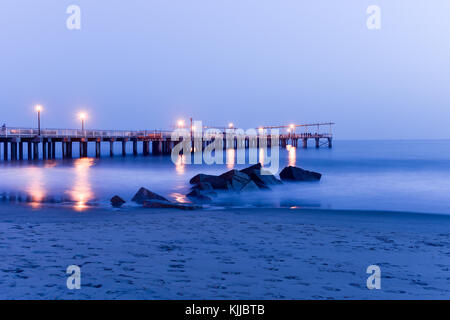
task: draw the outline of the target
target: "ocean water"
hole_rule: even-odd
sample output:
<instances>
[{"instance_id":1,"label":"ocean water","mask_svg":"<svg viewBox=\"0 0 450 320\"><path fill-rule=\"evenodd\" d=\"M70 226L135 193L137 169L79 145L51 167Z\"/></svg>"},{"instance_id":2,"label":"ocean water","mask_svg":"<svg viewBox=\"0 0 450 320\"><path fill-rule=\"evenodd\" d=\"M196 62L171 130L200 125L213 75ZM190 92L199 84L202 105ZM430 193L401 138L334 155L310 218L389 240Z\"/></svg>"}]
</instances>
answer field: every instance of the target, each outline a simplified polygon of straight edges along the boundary
<instances>
[{"instance_id":1,"label":"ocean water","mask_svg":"<svg viewBox=\"0 0 450 320\"><path fill-rule=\"evenodd\" d=\"M280 170L287 165L294 165L324 174L320 182L302 183L286 183L271 190L237 194L223 194L214 199L211 208L232 207L291 207L333 209L397 211L450 214L450 140L424 141L342 141L336 140L332 149L306 149L292 147L280 150ZM77 159L75 151L73 160L22 161L15 163L0 161L0 199L11 202L28 201L31 206L45 206L49 202L55 202L82 211L91 206L108 206L110 198L117 194L129 201L140 187L145 187L170 199L183 202L189 201L184 195L190 191L189 179L197 173L218 174L234 168L239 169L247 166L230 163L221 165L187 165L180 159L175 165L168 156L116 156L111 158L105 154L99 159L91 158ZM226 152L227 159L233 159L233 150ZM78 149L74 143L74 151Z\"/></svg>"}]
</instances>

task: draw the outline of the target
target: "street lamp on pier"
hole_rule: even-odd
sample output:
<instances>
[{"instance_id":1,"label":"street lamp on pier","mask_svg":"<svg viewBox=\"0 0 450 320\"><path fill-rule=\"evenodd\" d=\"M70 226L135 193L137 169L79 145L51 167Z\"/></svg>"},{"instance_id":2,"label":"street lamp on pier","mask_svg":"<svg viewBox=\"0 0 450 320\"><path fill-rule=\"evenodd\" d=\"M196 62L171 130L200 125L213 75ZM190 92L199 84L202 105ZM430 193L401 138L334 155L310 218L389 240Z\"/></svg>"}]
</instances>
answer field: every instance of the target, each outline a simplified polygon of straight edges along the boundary
<instances>
[{"instance_id":1,"label":"street lamp on pier","mask_svg":"<svg viewBox=\"0 0 450 320\"><path fill-rule=\"evenodd\" d=\"M39 137L41 133L40 124L40 114L42 110L42 106L40 105L36 105L35 108L36 111L38 116L38 133Z\"/></svg>"},{"instance_id":2,"label":"street lamp on pier","mask_svg":"<svg viewBox=\"0 0 450 320\"><path fill-rule=\"evenodd\" d=\"M84 122L86 118L86 113L83 112L79 114L79 118L81 119L81 127L83 134L84 132Z\"/></svg>"}]
</instances>

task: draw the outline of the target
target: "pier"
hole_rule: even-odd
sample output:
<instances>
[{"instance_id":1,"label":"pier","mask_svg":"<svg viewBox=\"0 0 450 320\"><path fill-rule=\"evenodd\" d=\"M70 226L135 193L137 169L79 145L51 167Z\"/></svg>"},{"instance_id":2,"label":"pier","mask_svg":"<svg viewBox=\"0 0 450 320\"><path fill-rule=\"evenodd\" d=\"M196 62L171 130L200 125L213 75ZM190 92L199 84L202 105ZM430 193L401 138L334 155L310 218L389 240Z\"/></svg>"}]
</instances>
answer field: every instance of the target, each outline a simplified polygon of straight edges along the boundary
<instances>
[{"instance_id":1,"label":"pier","mask_svg":"<svg viewBox=\"0 0 450 320\"><path fill-rule=\"evenodd\" d=\"M140 149L144 156L155 155L170 155L173 148L180 141L171 141L172 131L152 130L131 131L109 130L48 129L32 128L3 127L0 131L0 145L3 161L10 161L25 160L25 153L28 160L47 159L55 159L57 154L61 154L63 159L73 159L73 149L74 145L79 148L79 157L101 157L102 144L109 143L109 156L115 156L114 143L121 143L121 156L127 156L127 143L132 144L132 154L137 156ZM333 136L330 129L334 123L319 123L317 124L307 124L283 126L268 126L256 128L261 132L255 138L256 144L252 144L247 137L240 146L235 137L235 142L231 144L231 148L246 148L259 147L261 139L265 139L270 146L270 136L268 129L280 129L279 144L282 149L288 146L307 148L309 139L313 141L315 148L326 147L331 148ZM88 143L95 145L94 154L88 154ZM294 132L297 128L301 128L306 132L298 133ZM320 132L323 127L330 127L328 132ZM230 148L230 143L226 144L224 138L224 147ZM143 147L138 149L138 143ZM23 151L26 146L26 153ZM203 148L207 145L203 143ZM57 147L60 152L56 152Z\"/></svg>"}]
</instances>

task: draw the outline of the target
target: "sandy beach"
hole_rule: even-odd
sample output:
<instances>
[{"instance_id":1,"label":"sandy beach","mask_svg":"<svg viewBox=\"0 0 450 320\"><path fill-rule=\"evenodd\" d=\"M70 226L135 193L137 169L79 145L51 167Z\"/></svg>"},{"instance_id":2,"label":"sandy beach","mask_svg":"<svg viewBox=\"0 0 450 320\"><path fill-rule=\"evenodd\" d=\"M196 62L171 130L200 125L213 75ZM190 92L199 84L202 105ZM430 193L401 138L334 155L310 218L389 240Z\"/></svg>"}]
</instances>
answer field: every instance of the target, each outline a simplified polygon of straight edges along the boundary
<instances>
[{"instance_id":1,"label":"sandy beach","mask_svg":"<svg viewBox=\"0 0 450 320\"><path fill-rule=\"evenodd\" d=\"M33 208L16 205L0 205L0 299L419 299L450 299L450 239L449 228L450 216L425 214L285 209L241 209L184 211L129 208L114 210L98 208L80 212L58 207ZM373 263L381 268L381 290L369 290L366 286L366 268ZM70 265L81 266L81 290L69 290L66 286L66 268Z\"/></svg>"}]
</instances>

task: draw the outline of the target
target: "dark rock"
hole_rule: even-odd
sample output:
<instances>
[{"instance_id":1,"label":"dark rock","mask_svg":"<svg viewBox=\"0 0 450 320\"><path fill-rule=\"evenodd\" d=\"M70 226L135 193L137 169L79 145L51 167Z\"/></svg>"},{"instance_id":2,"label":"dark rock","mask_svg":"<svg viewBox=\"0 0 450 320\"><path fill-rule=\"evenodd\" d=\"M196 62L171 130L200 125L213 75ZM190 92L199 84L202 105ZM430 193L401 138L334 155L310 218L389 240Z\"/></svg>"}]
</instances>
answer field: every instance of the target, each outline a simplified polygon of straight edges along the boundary
<instances>
[{"instance_id":1,"label":"dark rock","mask_svg":"<svg viewBox=\"0 0 450 320\"><path fill-rule=\"evenodd\" d=\"M199 174L194 177L190 180L190 184L195 184L191 192L187 195L190 199L208 201L210 197L216 195L215 190L225 190L237 192L246 191L252 191L261 188L268 188L267 185L272 184L280 184L281 182L270 174L268 175L262 174L261 167L260 165L256 165L240 171L238 170L231 170L218 176ZM254 178L247 174L248 171Z\"/></svg>"},{"instance_id":2,"label":"dark rock","mask_svg":"<svg viewBox=\"0 0 450 320\"><path fill-rule=\"evenodd\" d=\"M222 178L218 176L202 174L199 174L195 176L190 180L190 184L194 184L198 185L204 183L209 183L212 187L214 189L221 189L225 190L228 188L227 185L226 181Z\"/></svg>"},{"instance_id":3,"label":"dark rock","mask_svg":"<svg viewBox=\"0 0 450 320\"><path fill-rule=\"evenodd\" d=\"M297 167L291 166L287 166L289 167L285 167L280 173L280 176L281 180L286 181L317 181L321 179L321 174L316 172L308 171Z\"/></svg>"},{"instance_id":4,"label":"dark rock","mask_svg":"<svg viewBox=\"0 0 450 320\"><path fill-rule=\"evenodd\" d=\"M259 188L254 181L250 180L249 182L240 189L240 192L246 192L259 190Z\"/></svg>"},{"instance_id":5,"label":"dark rock","mask_svg":"<svg viewBox=\"0 0 450 320\"><path fill-rule=\"evenodd\" d=\"M143 207L146 208L171 208L185 210L190 210L201 209L201 207L199 206L184 204L176 203L172 203L167 201L155 200L145 200L143 203Z\"/></svg>"},{"instance_id":6,"label":"dark rock","mask_svg":"<svg viewBox=\"0 0 450 320\"><path fill-rule=\"evenodd\" d=\"M204 182L196 185L192 187L191 192L189 192L186 196L191 200L195 202L204 203L208 203L212 201L211 197L217 195L210 183L206 182Z\"/></svg>"},{"instance_id":7,"label":"dark rock","mask_svg":"<svg viewBox=\"0 0 450 320\"><path fill-rule=\"evenodd\" d=\"M216 194L211 184L207 182L203 182L205 183L200 183L194 186L193 188L197 189L201 191L205 194L211 193L212 194Z\"/></svg>"},{"instance_id":8,"label":"dark rock","mask_svg":"<svg viewBox=\"0 0 450 320\"><path fill-rule=\"evenodd\" d=\"M212 199L208 196L202 193L203 192L199 189L195 188L193 190L186 195L189 199L195 202L206 203L208 203L212 201Z\"/></svg>"},{"instance_id":9,"label":"dark rock","mask_svg":"<svg viewBox=\"0 0 450 320\"><path fill-rule=\"evenodd\" d=\"M263 169L260 163L254 165L244 169L240 170L240 172L242 172L248 175L255 184L261 189L270 189L269 185L278 185L283 183L279 180L273 175Z\"/></svg>"},{"instance_id":10,"label":"dark rock","mask_svg":"<svg viewBox=\"0 0 450 320\"><path fill-rule=\"evenodd\" d=\"M244 186L245 186L251 181L250 177L246 174L237 170L231 170L219 176L220 178L224 179L227 183L227 189L231 191L236 191L238 192L242 190Z\"/></svg>"},{"instance_id":11,"label":"dark rock","mask_svg":"<svg viewBox=\"0 0 450 320\"><path fill-rule=\"evenodd\" d=\"M132 201L137 203L139 204L143 204L145 200L153 200L168 201L167 199L157 194L152 192L147 189L142 187L139 190L132 199Z\"/></svg>"},{"instance_id":12,"label":"dark rock","mask_svg":"<svg viewBox=\"0 0 450 320\"><path fill-rule=\"evenodd\" d=\"M117 208L122 206L126 201L124 200L120 197L116 195L113 197L112 197L110 201L111 201L112 206Z\"/></svg>"}]
</instances>

